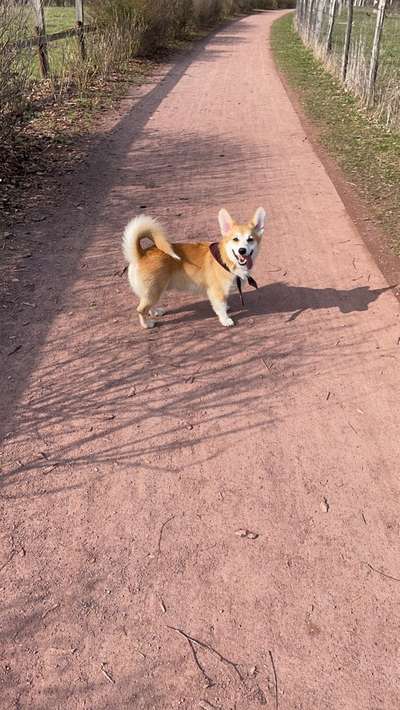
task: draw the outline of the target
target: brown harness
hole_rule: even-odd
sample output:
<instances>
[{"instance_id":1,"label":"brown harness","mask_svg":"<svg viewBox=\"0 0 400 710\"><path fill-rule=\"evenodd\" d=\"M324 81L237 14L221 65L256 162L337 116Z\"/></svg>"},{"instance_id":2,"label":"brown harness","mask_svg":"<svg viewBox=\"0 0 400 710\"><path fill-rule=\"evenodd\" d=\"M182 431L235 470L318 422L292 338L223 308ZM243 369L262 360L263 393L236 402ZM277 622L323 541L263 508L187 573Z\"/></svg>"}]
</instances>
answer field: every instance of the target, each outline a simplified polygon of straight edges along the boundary
<instances>
[{"instance_id":1,"label":"brown harness","mask_svg":"<svg viewBox=\"0 0 400 710\"><path fill-rule=\"evenodd\" d=\"M223 267L227 272L232 273L229 268L222 259L219 246L217 242L209 245L210 252L219 265ZM236 283L240 296L242 306L244 306L244 300L242 292L241 278L238 276L236 276ZM253 277L247 275L247 280L249 285L255 288L258 288L257 284Z\"/></svg>"}]
</instances>

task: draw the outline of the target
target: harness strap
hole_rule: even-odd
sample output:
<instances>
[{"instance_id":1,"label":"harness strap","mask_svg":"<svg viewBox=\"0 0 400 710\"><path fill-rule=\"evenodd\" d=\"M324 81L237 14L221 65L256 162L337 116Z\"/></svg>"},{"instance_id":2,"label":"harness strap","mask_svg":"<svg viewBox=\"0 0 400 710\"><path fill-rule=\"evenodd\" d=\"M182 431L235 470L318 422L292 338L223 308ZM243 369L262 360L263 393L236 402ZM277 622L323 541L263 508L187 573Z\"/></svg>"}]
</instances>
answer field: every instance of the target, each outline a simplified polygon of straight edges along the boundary
<instances>
[{"instance_id":1,"label":"harness strap","mask_svg":"<svg viewBox=\"0 0 400 710\"><path fill-rule=\"evenodd\" d=\"M230 273L232 273L229 268L222 259L218 242L210 244L209 248L212 255L217 262L221 266ZM241 283L242 279L238 276L236 276L236 283L240 297L242 306L244 306L244 300L242 290L242 285ZM250 275L246 277L248 284L254 288L258 288L257 284L254 278Z\"/></svg>"}]
</instances>

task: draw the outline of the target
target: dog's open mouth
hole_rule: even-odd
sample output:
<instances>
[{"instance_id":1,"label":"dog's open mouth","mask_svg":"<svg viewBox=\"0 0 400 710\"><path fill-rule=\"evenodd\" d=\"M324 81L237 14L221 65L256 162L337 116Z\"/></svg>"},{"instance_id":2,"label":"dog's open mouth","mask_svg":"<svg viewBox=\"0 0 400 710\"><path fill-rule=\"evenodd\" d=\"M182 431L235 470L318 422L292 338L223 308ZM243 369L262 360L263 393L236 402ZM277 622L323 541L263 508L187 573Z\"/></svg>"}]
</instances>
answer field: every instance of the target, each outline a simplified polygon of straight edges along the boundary
<instances>
[{"instance_id":1,"label":"dog's open mouth","mask_svg":"<svg viewBox=\"0 0 400 710\"><path fill-rule=\"evenodd\" d=\"M237 254L233 252L240 266L246 266L247 270L251 270L253 265L252 253L250 254L243 255Z\"/></svg>"}]
</instances>

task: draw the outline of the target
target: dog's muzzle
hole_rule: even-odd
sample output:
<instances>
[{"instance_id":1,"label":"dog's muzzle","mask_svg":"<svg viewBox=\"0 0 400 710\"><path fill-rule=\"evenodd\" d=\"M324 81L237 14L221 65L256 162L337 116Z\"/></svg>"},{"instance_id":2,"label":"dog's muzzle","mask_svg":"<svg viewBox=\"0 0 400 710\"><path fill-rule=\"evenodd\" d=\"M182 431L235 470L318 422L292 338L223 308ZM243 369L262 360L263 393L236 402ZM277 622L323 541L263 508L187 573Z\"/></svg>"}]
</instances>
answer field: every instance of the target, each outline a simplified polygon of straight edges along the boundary
<instances>
[{"instance_id":1,"label":"dog's muzzle","mask_svg":"<svg viewBox=\"0 0 400 710\"><path fill-rule=\"evenodd\" d=\"M253 251L249 254L246 253L246 249L243 248L242 247L237 255L234 250L232 250L235 257L237 261L240 266L246 266L247 270L251 270L253 266L253 261L252 257Z\"/></svg>"}]
</instances>

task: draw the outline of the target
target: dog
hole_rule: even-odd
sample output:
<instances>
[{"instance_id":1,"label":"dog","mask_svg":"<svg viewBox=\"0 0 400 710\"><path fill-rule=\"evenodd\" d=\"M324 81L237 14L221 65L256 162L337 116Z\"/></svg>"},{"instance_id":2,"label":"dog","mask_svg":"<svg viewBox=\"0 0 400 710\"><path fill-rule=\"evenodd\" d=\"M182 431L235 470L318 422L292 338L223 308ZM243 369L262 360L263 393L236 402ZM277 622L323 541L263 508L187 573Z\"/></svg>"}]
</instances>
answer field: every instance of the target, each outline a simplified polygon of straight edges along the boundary
<instances>
[{"instance_id":1,"label":"dog","mask_svg":"<svg viewBox=\"0 0 400 710\"><path fill-rule=\"evenodd\" d=\"M247 281L253 286L257 286L250 273L259 250L264 231L266 213L263 207L258 207L249 223L239 224L234 221L226 209L219 210L218 218L222 239L218 242L211 244L207 242L185 243L170 243L158 221L147 215L141 215L131 220L126 226L123 237L123 253L128 264L128 280L133 291L139 299L137 310L140 323L143 328L152 328L155 324L154 317L163 315L163 311L155 307L163 293L170 290L182 290L206 294L214 311L223 327L234 326L234 321L228 314L228 296L235 282L241 294L241 283ZM153 241L153 246L145 249L140 243L145 237Z\"/></svg>"}]
</instances>

